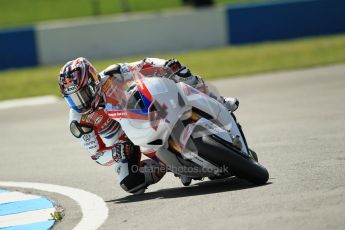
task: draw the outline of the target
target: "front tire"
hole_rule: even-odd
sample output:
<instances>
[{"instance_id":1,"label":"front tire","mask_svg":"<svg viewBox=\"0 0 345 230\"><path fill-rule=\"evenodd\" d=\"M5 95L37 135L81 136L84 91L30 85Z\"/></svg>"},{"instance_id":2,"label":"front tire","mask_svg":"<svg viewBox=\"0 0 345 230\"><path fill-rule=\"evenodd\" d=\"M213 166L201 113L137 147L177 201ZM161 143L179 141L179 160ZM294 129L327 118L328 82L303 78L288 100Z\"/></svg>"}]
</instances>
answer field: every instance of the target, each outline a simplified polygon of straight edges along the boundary
<instances>
[{"instance_id":1,"label":"front tire","mask_svg":"<svg viewBox=\"0 0 345 230\"><path fill-rule=\"evenodd\" d=\"M193 140L198 150L198 154L202 157L209 160L214 163L221 166L226 166L228 170L237 177L240 178L245 179L257 185L262 185L266 183L269 179L269 175L268 170L251 158L243 156L238 151L223 144L216 137L212 136L208 136L204 136Z\"/></svg>"}]
</instances>

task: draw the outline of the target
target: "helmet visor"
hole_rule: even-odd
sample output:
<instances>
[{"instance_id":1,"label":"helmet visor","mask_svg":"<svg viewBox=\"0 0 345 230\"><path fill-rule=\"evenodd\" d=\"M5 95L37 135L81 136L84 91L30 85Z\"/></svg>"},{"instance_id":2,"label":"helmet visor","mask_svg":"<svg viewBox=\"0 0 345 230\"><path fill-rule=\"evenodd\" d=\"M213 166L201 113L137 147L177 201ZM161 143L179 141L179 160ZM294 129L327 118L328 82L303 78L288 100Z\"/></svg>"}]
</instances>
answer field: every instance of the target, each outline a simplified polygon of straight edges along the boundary
<instances>
[{"instance_id":1,"label":"helmet visor","mask_svg":"<svg viewBox=\"0 0 345 230\"><path fill-rule=\"evenodd\" d=\"M67 102L72 109L79 113L86 113L91 109L93 100L94 100L95 95L95 91L92 86L86 86L76 92L72 93L73 94L65 95L64 97Z\"/></svg>"}]
</instances>

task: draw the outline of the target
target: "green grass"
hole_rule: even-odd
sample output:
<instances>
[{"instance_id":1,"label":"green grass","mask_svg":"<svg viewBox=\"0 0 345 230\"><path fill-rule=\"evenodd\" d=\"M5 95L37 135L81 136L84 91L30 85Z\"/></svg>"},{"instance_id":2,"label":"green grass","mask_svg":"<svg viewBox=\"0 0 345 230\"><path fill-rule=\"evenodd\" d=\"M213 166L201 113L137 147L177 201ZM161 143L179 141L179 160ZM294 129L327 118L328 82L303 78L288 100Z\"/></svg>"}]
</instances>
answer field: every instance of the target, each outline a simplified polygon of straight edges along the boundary
<instances>
[{"instance_id":1,"label":"green grass","mask_svg":"<svg viewBox=\"0 0 345 230\"><path fill-rule=\"evenodd\" d=\"M123 8L121 4L122 1L127 1L131 12L140 11L158 11L166 9L182 8L182 0L104 0L28 0L0 0L0 27L22 26L44 21L51 20L92 16L96 14L94 6L94 2L99 2L99 15L109 15L121 13ZM215 3L220 4L227 4L255 2L270 1L268 0L215 0Z\"/></svg>"},{"instance_id":2,"label":"green grass","mask_svg":"<svg viewBox=\"0 0 345 230\"><path fill-rule=\"evenodd\" d=\"M209 80L222 77L231 77L272 71L293 69L338 63L345 63L345 34L340 35L311 38L280 42L220 48L203 50L184 53L156 54L150 56L155 56L165 58L169 58L173 57L177 58L191 69L193 73L198 74ZM57 77L60 66L52 66L48 67L43 67L4 71L0 72L0 100L32 96L52 94L58 95ZM100 70L113 63L138 60L145 57L135 57L133 58L119 59L99 61L93 61L96 68Z\"/></svg>"}]
</instances>

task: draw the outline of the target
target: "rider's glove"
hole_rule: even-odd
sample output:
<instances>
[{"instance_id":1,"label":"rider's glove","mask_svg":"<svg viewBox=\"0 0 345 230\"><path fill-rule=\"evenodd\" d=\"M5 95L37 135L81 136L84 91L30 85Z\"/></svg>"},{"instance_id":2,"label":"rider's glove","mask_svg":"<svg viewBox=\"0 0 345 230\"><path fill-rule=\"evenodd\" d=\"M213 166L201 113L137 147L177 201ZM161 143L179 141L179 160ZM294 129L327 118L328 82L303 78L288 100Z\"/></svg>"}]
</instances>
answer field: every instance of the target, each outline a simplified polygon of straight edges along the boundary
<instances>
[{"instance_id":1,"label":"rider's glove","mask_svg":"<svg viewBox=\"0 0 345 230\"><path fill-rule=\"evenodd\" d=\"M218 101L224 105L222 106L225 106L228 110L232 112L236 111L239 106L239 102L237 98L233 98L220 96L217 98L217 102Z\"/></svg>"},{"instance_id":2,"label":"rider's glove","mask_svg":"<svg viewBox=\"0 0 345 230\"><path fill-rule=\"evenodd\" d=\"M113 154L113 159L117 162L126 159L133 151L134 145L132 143L128 142L123 142L116 145L115 146L112 150Z\"/></svg>"},{"instance_id":3,"label":"rider's glove","mask_svg":"<svg viewBox=\"0 0 345 230\"><path fill-rule=\"evenodd\" d=\"M178 71L182 68L182 66L180 62L178 60L174 59L170 59L166 61L164 65L165 67L169 67L172 71L176 73Z\"/></svg>"},{"instance_id":4,"label":"rider's glove","mask_svg":"<svg viewBox=\"0 0 345 230\"><path fill-rule=\"evenodd\" d=\"M187 80L193 76L188 68L180 63L177 59L170 59L166 61L164 65L165 67L169 67L179 78L181 78L183 79L177 80L178 82Z\"/></svg>"}]
</instances>

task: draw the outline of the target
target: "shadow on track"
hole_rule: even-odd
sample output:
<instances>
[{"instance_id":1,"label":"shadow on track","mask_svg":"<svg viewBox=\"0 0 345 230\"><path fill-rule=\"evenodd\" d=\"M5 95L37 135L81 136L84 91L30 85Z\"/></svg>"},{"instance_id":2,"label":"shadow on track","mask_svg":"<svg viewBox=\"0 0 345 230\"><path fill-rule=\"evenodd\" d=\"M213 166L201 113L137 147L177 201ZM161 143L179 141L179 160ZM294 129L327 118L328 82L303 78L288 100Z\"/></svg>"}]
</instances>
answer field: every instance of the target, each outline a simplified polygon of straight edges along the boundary
<instances>
[{"instance_id":1,"label":"shadow on track","mask_svg":"<svg viewBox=\"0 0 345 230\"><path fill-rule=\"evenodd\" d=\"M130 195L122 198L106 201L108 203L128 203L137 202L155 199L164 199L185 197L192 196L204 195L209 194L226 192L252 188L257 186L250 183L244 180L241 180L233 177L231 178L221 179L217 180L200 182L187 187L182 187L165 189L157 190L159 191L145 193L141 195ZM271 184L269 181L266 185Z\"/></svg>"}]
</instances>

